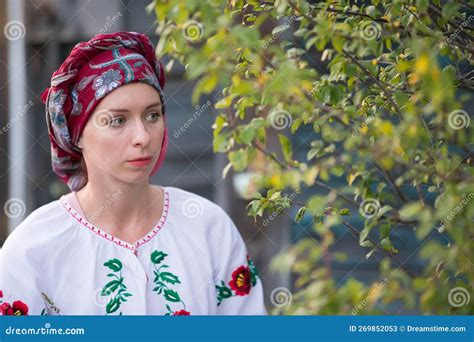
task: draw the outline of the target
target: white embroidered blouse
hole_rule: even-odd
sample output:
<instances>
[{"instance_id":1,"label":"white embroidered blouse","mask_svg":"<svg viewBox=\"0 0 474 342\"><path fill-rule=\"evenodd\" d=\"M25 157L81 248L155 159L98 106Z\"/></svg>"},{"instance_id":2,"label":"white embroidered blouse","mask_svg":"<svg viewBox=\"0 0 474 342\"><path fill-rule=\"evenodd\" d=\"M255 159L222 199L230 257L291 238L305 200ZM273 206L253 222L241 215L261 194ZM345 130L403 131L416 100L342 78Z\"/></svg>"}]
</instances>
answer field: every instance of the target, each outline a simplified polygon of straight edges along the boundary
<instances>
[{"instance_id":1,"label":"white embroidered blouse","mask_svg":"<svg viewBox=\"0 0 474 342\"><path fill-rule=\"evenodd\" d=\"M71 193L34 211L7 238L0 255L0 314L9 315L240 315L266 315L261 281L240 234L231 219L219 206L200 196L174 187L164 187L164 205L162 215L155 227L145 236L134 244L127 243L106 233L86 220L72 200L76 194Z\"/></svg>"}]
</instances>

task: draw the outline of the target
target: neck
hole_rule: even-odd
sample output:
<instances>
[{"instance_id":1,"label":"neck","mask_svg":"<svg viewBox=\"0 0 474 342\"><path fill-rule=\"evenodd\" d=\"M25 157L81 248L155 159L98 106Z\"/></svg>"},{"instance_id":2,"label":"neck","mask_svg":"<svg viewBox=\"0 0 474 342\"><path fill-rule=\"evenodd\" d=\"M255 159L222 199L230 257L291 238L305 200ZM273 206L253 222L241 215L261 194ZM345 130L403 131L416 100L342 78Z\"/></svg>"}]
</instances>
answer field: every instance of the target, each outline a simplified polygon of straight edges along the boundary
<instances>
[{"instance_id":1,"label":"neck","mask_svg":"<svg viewBox=\"0 0 474 342\"><path fill-rule=\"evenodd\" d=\"M76 194L84 213L89 221L98 226L100 222L115 223L114 226L119 227L126 227L131 226L139 222L141 217L148 211L153 203L156 198L156 191L152 185L147 181L142 183L133 184L120 182L113 182L89 180L87 184L80 190Z\"/></svg>"}]
</instances>

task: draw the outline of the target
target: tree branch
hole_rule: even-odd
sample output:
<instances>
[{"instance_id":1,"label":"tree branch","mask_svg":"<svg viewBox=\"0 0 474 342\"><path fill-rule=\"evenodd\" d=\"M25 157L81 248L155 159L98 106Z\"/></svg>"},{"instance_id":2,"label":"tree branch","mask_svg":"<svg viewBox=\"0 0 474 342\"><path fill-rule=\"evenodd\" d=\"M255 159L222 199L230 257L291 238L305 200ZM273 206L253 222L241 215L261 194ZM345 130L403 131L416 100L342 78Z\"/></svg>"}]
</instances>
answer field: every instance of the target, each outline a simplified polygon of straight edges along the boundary
<instances>
[{"instance_id":1,"label":"tree branch","mask_svg":"<svg viewBox=\"0 0 474 342\"><path fill-rule=\"evenodd\" d=\"M375 247L374 248L380 251L381 251L387 255L398 264L400 268L404 270L411 278L415 278L416 276L403 265L398 259L395 255L395 254L386 250L382 248L369 237L367 237L367 240L371 242ZM359 238L360 234L360 232L353 226L349 223L344 221L342 221L343 225L347 227L357 239Z\"/></svg>"},{"instance_id":2,"label":"tree branch","mask_svg":"<svg viewBox=\"0 0 474 342\"><path fill-rule=\"evenodd\" d=\"M388 100L393 108L396 112L398 116L400 121L403 121L401 111L397 104L394 101L392 97L393 96L392 94L384 85L378 78L371 74L371 72L362 65L359 62L356 58L351 55L348 51L344 50L343 49L343 54L347 57L355 64L369 77L379 86L386 95Z\"/></svg>"}]
</instances>

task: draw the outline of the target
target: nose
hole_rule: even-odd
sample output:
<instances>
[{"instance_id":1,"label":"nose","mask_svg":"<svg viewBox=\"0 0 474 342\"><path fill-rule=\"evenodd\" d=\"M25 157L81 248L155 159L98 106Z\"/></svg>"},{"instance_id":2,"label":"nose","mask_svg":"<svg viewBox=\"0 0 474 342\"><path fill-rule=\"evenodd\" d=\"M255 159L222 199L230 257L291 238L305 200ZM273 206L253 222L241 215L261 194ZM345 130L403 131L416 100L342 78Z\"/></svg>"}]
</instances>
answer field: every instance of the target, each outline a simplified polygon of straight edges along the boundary
<instances>
[{"instance_id":1,"label":"nose","mask_svg":"<svg viewBox=\"0 0 474 342\"><path fill-rule=\"evenodd\" d=\"M136 120L136 124L134 126L132 141L133 146L139 146L146 147L150 142L151 138L146 126L143 122L142 120Z\"/></svg>"}]
</instances>

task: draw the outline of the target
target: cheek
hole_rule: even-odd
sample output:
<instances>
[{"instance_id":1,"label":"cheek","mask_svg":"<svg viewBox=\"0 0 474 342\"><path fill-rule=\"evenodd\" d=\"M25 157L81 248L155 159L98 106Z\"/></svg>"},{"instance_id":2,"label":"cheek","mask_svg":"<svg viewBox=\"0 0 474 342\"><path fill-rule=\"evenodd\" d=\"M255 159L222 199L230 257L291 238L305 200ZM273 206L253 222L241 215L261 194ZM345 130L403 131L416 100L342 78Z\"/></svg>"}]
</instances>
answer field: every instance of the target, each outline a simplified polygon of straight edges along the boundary
<instances>
[{"instance_id":1,"label":"cheek","mask_svg":"<svg viewBox=\"0 0 474 342\"><path fill-rule=\"evenodd\" d=\"M121 138L114 134L107 134L107 132L96 132L96 134L90 136L87 142L88 157L94 160L94 163L99 164L109 164L120 156L126 143L126 138Z\"/></svg>"}]
</instances>

